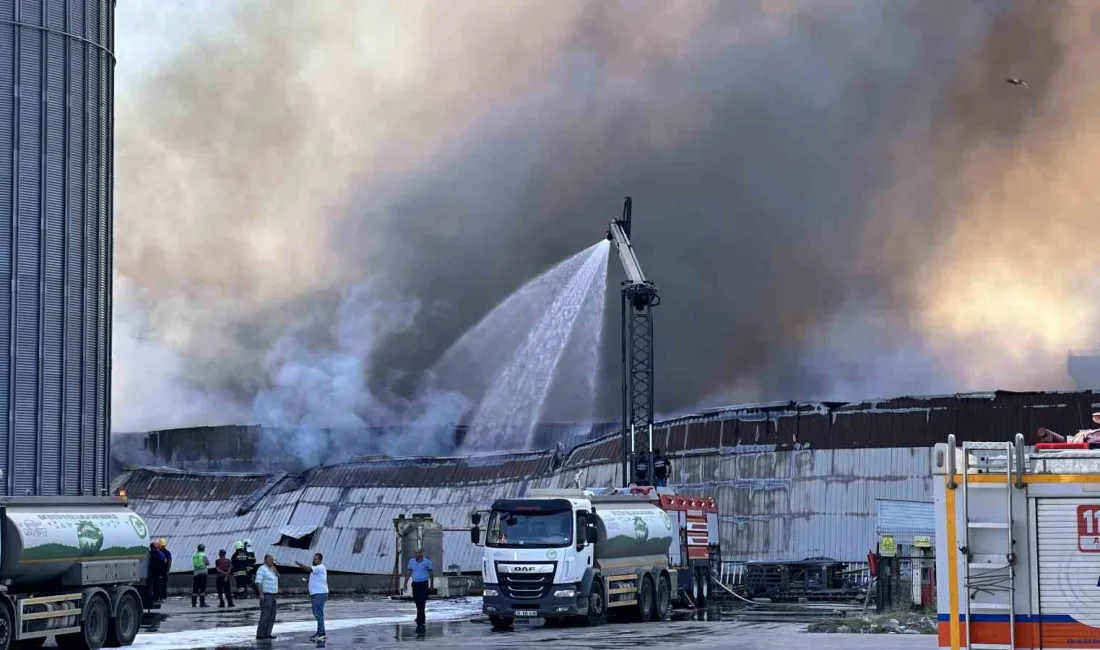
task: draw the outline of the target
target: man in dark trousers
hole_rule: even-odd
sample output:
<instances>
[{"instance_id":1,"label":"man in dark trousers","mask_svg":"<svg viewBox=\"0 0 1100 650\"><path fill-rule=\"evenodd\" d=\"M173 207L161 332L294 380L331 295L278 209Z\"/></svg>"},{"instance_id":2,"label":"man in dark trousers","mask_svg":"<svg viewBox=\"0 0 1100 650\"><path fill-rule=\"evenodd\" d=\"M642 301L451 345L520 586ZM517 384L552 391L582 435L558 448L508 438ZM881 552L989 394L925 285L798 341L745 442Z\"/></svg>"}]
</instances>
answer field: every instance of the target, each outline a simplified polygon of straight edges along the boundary
<instances>
[{"instance_id":1,"label":"man in dark trousers","mask_svg":"<svg viewBox=\"0 0 1100 650\"><path fill-rule=\"evenodd\" d=\"M254 585L258 569L258 565L254 548L250 539L244 540L244 551L245 549L248 564L247 583L249 587L246 591L246 597L248 592Z\"/></svg>"},{"instance_id":2,"label":"man in dark trousers","mask_svg":"<svg viewBox=\"0 0 1100 650\"><path fill-rule=\"evenodd\" d=\"M193 608L197 606L204 608L208 607L205 599L206 595L209 560L205 553L205 544L198 544L196 553L192 556L193 570L193 587L191 599Z\"/></svg>"},{"instance_id":3,"label":"man in dark trousers","mask_svg":"<svg viewBox=\"0 0 1100 650\"><path fill-rule=\"evenodd\" d=\"M160 550L158 543L155 541L150 544L150 549L148 555L148 560L146 584L149 592L149 599L148 604L151 609L160 609L161 605L160 588L161 575L166 574L166 563L164 554Z\"/></svg>"},{"instance_id":4,"label":"man in dark trousers","mask_svg":"<svg viewBox=\"0 0 1100 650\"><path fill-rule=\"evenodd\" d=\"M216 577L216 585L219 601L218 608L224 608L228 600L228 608L234 608L233 593L233 589L231 583L232 563L226 556L226 551L223 549L219 551L219 558L215 561Z\"/></svg>"},{"instance_id":5,"label":"man in dark trousers","mask_svg":"<svg viewBox=\"0 0 1100 650\"><path fill-rule=\"evenodd\" d=\"M268 554L264 556L264 563L257 571L255 584L260 596L260 616L257 629L256 640L273 640L277 638L271 633L275 622L277 610L277 598L279 591L279 575L272 555Z\"/></svg>"},{"instance_id":6,"label":"man in dark trousers","mask_svg":"<svg viewBox=\"0 0 1100 650\"><path fill-rule=\"evenodd\" d=\"M644 451L636 453L634 462L635 466L635 485L642 486L650 485L650 467L651 469L650 455Z\"/></svg>"},{"instance_id":7,"label":"man in dark trousers","mask_svg":"<svg viewBox=\"0 0 1100 650\"><path fill-rule=\"evenodd\" d=\"M653 471L655 479L655 486L660 487L666 487L668 476L670 472L670 464L667 458L663 456L659 448L653 450L652 463Z\"/></svg>"},{"instance_id":8,"label":"man in dark trousers","mask_svg":"<svg viewBox=\"0 0 1100 650\"><path fill-rule=\"evenodd\" d=\"M407 590L411 578L413 597L417 610L416 623L418 628L423 628L426 621L425 609L434 572L432 561L424 557L423 549L417 549L414 558L409 561L403 587L403 591Z\"/></svg>"},{"instance_id":9,"label":"man in dark trousers","mask_svg":"<svg viewBox=\"0 0 1100 650\"><path fill-rule=\"evenodd\" d=\"M164 565L157 582L158 590L158 597L161 602L167 599L167 590L169 575L173 560L172 555L168 548L166 539L162 538L158 542L158 547L164 559Z\"/></svg>"},{"instance_id":10,"label":"man in dark trousers","mask_svg":"<svg viewBox=\"0 0 1100 650\"><path fill-rule=\"evenodd\" d=\"M244 543L240 541L235 543L235 549L231 557L231 561L234 581L234 585L236 592L236 597L241 598L247 597L247 592L250 586L249 576L250 568L248 555L244 548Z\"/></svg>"}]
</instances>

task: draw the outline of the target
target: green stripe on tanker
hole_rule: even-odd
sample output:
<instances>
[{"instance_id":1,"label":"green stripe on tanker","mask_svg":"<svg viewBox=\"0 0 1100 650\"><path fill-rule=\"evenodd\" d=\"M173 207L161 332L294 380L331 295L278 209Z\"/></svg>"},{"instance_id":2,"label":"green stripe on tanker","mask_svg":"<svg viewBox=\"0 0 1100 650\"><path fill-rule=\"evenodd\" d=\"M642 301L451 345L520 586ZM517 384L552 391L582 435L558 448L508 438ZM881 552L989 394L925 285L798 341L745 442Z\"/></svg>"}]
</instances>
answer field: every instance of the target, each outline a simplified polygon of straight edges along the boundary
<instances>
[{"instance_id":1,"label":"green stripe on tanker","mask_svg":"<svg viewBox=\"0 0 1100 650\"><path fill-rule=\"evenodd\" d=\"M597 559L619 559L623 558L667 554L673 540L672 523L668 513L656 506L649 504L596 509L598 540L595 553Z\"/></svg>"}]
</instances>

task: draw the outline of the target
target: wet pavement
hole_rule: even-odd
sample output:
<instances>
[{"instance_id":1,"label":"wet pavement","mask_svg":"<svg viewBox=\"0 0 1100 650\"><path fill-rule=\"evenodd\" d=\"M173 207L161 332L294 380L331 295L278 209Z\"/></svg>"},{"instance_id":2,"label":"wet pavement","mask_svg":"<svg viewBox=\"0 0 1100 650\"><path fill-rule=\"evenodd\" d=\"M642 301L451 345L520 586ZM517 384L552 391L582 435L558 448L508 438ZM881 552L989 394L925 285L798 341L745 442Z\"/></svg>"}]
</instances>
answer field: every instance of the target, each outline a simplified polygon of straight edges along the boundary
<instances>
[{"instance_id":1,"label":"wet pavement","mask_svg":"<svg viewBox=\"0 0 1100 650\"><path fill-rule=\"evenodd\" d=\"M413 624L415 609L411 603L374 598L332 600L326 608L327 642L322 645L308 640L315 628L308 602L300 598L281 599L275 641L258 642L254 638L258 613L255 600L244 602L238 610L191 609L188 601L173 599L158 613L147 614L134 648L140 650L192 650L380 648L410 648L414 644L470 650L510 649L535 643L536 647L567 647L578 650L608 650L629 646L669 650L697 642L718 650L777 650L798 647L812 647L816 650L931 650L937 647L935 636L807 634L803 623L749 623L714 612L676 615L673 619L659 624L613 623L595 628L518 623L514 631L494 632L480 614L480 598L429 602L429 622L420 633Z\"/></svg>"}]
</instances>

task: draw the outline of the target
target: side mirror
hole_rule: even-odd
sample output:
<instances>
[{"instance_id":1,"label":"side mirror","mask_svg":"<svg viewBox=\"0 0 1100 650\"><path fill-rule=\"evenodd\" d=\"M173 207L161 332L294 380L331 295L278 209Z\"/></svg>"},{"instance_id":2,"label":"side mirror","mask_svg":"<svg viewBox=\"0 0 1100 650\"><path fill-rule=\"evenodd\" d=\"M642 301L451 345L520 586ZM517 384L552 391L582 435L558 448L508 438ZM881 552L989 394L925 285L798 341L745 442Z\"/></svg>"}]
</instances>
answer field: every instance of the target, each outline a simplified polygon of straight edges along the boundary
<instances>
[{"instance_id":1,"label":"side mirror","mask_svg":"<svg viewBox=\"0 0 1100 650\"><path fill-rule=\"evenodd\" d=\"M471 523L475 526L479 525L481 518L481 514L477 512L471 513Z\"/></svg>"},{"instance_id":2,"label":"side mirror","mask_svg":"<svg viewBox=\"0 0 1100 650\"><path fill-rule=\"evenodd\" d=\"M473 544L476 545L480 544L480 528L475 524L470 530L470 539Z\"/></svg>"},{"instance_id":3,"label":"side mirror","mask_svg":"<svg viewBox=\"0 0 1100 650\"><path fill-rule=\"evenodd\" d=\"M586 527L586 541L588 544L592 544L596 543L598 535L598 531L595 525L596 524L589 522Z\"/></svg>"}]
</instances>

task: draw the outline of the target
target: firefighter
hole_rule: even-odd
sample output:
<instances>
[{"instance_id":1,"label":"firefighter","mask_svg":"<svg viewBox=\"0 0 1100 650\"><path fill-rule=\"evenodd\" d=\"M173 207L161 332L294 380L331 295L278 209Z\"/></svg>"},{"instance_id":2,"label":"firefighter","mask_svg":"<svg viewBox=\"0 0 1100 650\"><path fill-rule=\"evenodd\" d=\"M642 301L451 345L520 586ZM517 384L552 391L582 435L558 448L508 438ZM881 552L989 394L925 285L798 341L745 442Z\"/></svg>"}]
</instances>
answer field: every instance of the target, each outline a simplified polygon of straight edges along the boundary
<instances>
[{"instance_id":1,"label":"firefighter","mask_svg":"<svg viewBox=\"0 0 1100 650\"><path fill-rule=\"evenodd\" d=\"M652 464L655 481L654 485L658 487L666 487L669 473L671 468L669 460L662 454L660 448L653 450Z\"/></svg>"},{"instance_id":2,"label":"firefighter","mask_svg":"<svg viewBox=\"0 0 1100 650\"><path fill-rule=\"evenodd\" d=\"M237 541L234 545L234 551L231 557L233 584L235 592L235 597L239 599L247 597L248 583L248 576L249 566L246 552L242 541Z\"/></svg>"},{"instance_id":3,"label":"firefighter","mask_svg":"<svg viewBox=\"0 0 1100 650\"><path fill-rule=\"evenodd\" d=\"M635 484L639 486L649 485L650 479L650 458L648 452L642 451L635 455Z\"/></svg>"},{"instance_id":4,"label":"firefighter","mask_svg":"<svg viewBox=\"0 0 1100 650\"><path fill-rule=\"evenodd\" d=\"M244 539L244 549L246 554L248 571L246 583L249 592L255 583L255 578L258 567L256 560L256 555L252 543L250 539ZM256 597L259 597L258 592Z\"/></svg>"}]
</instances>

